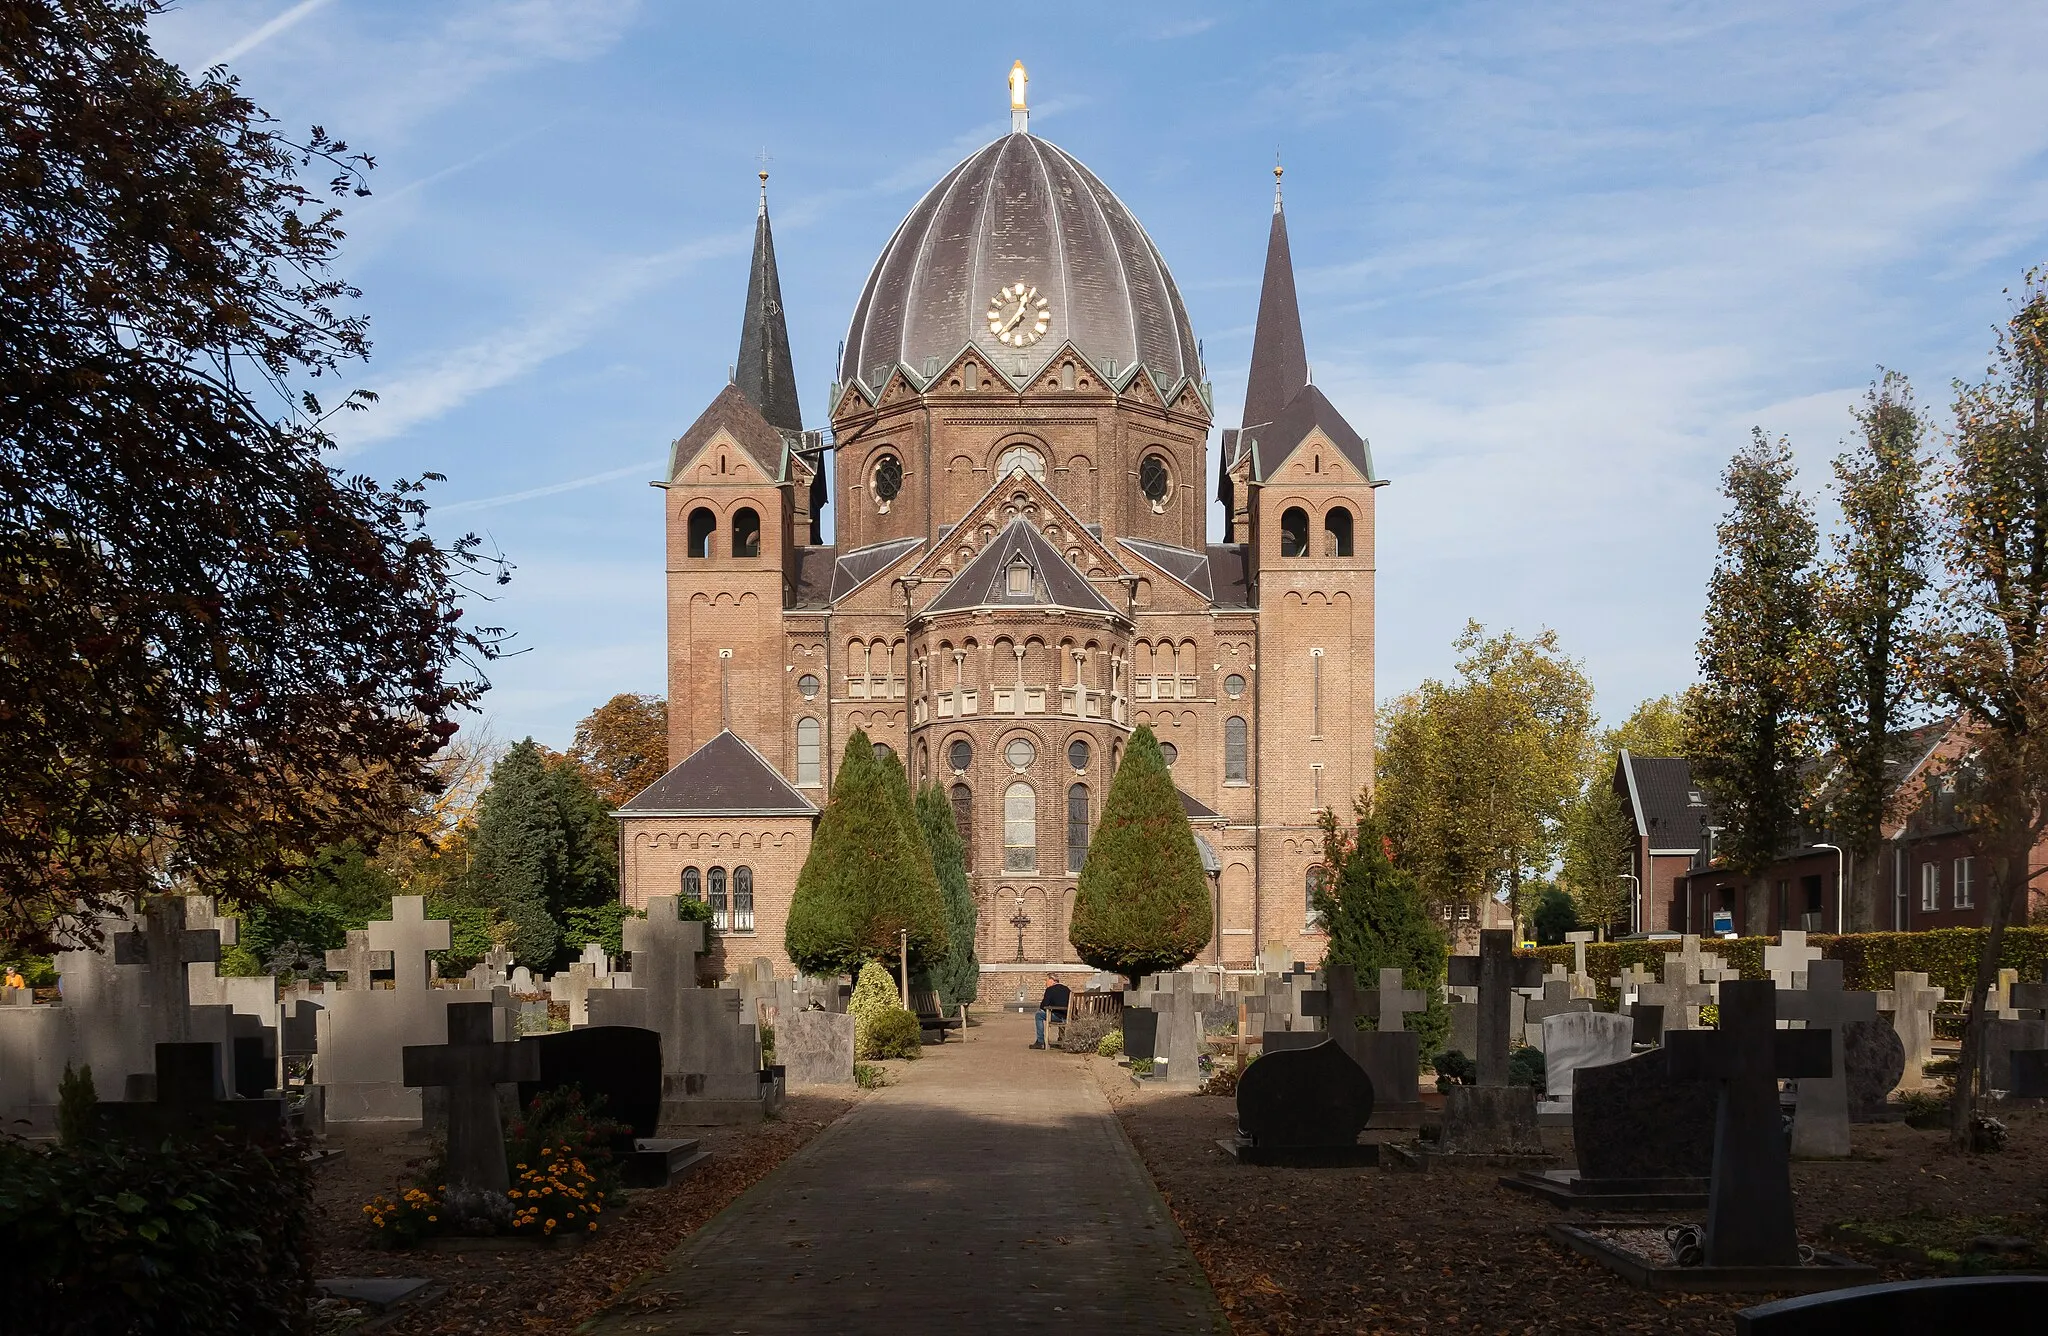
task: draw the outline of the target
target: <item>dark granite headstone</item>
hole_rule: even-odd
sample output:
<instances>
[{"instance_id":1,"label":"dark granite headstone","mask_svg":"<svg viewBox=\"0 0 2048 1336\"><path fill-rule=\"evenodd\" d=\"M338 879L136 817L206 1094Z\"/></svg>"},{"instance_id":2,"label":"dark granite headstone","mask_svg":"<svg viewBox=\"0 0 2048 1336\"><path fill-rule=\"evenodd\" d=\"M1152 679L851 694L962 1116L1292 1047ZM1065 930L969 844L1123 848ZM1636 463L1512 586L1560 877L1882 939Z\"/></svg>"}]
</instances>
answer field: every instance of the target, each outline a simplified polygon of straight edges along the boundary
<instances>
[{"instance_id":1,"label":"dark granite headstone","mask_svg":"<svg viewBox=\"0 0 2048 1336\"><path fill-rule=\"evenodd\" d=\"M1983 1031L1984 1050L1982 1068L1986 1085L1991 1089L2010 1091L2013 1083L2011 1056L2016 1051L2048 1048L2048 1021L2027 1019L2012 1020L1994 1017L1986 1021Z\"/></svg>"},{"instance_id":2,"label":"dark granite headstone","mask_svg":"<svg viewBox=\"0 0 2048 1336\"><path fill-rule=\"evenodd\" d=\"M286 1123L283 1100L223 1098L220 1046L214 1043L157 1043L152 1100L103 1102L97 1105L98 1122L107 1133L152 1143L167 1135L201 1135L221 1133L268 1139L281 1135Z\"/></svg>"},{"instance_id":3,"label":"dark granite headstone","mask_svg":"<svg viewBox=\"0 0 2048 1336\"><path fill-rule=\"evenodd\" d=\"M1718 1090L1714 1081L1673 1077L1663 1053L1650 1051L1619 1062L1579 1068L1573 1072L1572 1124L1580 1178L1587 1180L1707 1179L1711 1172Z\"/></svg>"},{"instance_id":4,"label":"dark granite headstone","mask_svg":"<svg viewBox=\"0 0 2048 1336\"><path fill-rule=\"evenodd\" d=\"M1247 1067L1239 1082L1236 1096L1240 1134L1260 1148L1324 1148L1353 1146L1373 1111L1373 1086L1364 1071L1336 1044L1325 1042L1307 1048L1272 1050Z\"/></svg>"},{"instance_id":5,"label":"dark granite headstone","mask_svg":"<svg viewBox=\"0 0 2048 1336\"><path fill-rule=\"evenodd\" d=\"M519 1042L537 1053L537 1079L519 1082L519 1099L523 1108L545 1091L573 1085L579 1088L587 1106L602 1098L601 1116L629 1125L632 1137L654 1137L662 1109L661 1037L658 1031L628 1026L596 1026L525 1037Z\"/></svg>"},{"instance_id":6,"label":"dark granite headstone","mask_svg":"<svg viewBox=\"0 0 2048 1336\"><path fill-rule=\"evenodd\" d=\"M1123 1011L1124 1052L1131 1060L1151 1060L1155 1055L1159 1014L1153 1008L1126 1006Z\"/></svg>"},{"instance_id":7,"label":"dark granite headstone","mask_svg":"<svg viewBox=\"0 0 2048 1336\"><path fill-rule=\"evenodd\" d=\"M2021 1049L2012 1051L2009 1055L2011 1085L2008 1094L2015 1098L2048 1099L2048 1049Z\"/></svg>"},{"instance_id":8,"label":"dark granite headstone","mask_svg":"<svg viewBox=\"0 0 2048 1336\"><path fill-rule=\"evenodd\" d=\"M1660 1043L1663 1030L1663 1005L1638 1003L1628 1009L1634 1021L1632 1041L1636 1046L1654 1046Z\"/></svg>"},{"instance_id":9,"label":"dark granite headstone","mask_svg":"<svg viewBox=\"0 0 2048 1336\"><path fill-rule=\"evenodd\" d=\"M1920 1280L1862 1286L1787 1299L1741 1311L1735 1315L1735 1336L1869 1336L1880 1332L2017 1331L2029 1327L2048 1304L2048 1276L2001 1275Z\"/></svg>"},{"instance_id":10,"label":"dark granite headstone","mask_svg":"<svg viewBox=\"0 0 2048 1336\"><path fill-rule=\"evenodd\" d=\"M1888 1098L1903 1077L1905 1068L1905 1050L1897 1031L1887 1019L1848 1021L1842 1027L1845 1069L1850 1120L1855 1123L1884 1122L1891 1114Z\"/></svg>"}]
</instances>

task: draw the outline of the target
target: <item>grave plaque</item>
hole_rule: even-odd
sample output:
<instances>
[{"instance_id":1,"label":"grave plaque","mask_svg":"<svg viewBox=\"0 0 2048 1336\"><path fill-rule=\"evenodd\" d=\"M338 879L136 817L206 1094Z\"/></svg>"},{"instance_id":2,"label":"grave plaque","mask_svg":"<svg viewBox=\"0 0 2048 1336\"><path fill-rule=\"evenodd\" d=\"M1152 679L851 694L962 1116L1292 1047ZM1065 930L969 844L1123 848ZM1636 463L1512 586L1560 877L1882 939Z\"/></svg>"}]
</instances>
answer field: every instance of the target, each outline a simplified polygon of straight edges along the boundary
<instances>
[{"instance_id":1,"label":"grave plaque","mask_svg":"<svg viewBox=\"0 0 2048 1336\"><path fill-rule=\"evenodd\" d=\"M776 1028L776 1059L785 1069L787 1082L791 1088L813 1085L853 1085L855 1078L854 1017L823 1011L793 1011L781 1015Z\"/></svg>"},{"instance_id":2,"label":"grave plaque","mask_svg":"<svg viewBox=\"0 0 2048 1336\"><path fill-rule=\"evenodd\" d=\"M1127 1005L1122 1011L1125 1054L1133 1060L1149 1060L1153 1058L1157 1035L1158 1013L1151 1008Z\"/></svg>"},{"instance_id":3,"label":"grave plaque","mask_svg":"<svg viewBox=\"0 0 2048 1336\"><path fill-rule=\"evenodd\" d=\"M1541 1048L1545 1058L1547 1099L1543 1112L1570 1113L1574 1094L1574 1073L1581 1068L1614 1063L1628 1059L1632 1053L1633 1022L1630 1018L1609 1013L1581 1011L1554 1014L1542 1021Z\"/></svg>"},{"instance_id":4,"label":"grave plaque","mask_svg":"<svg viewBox=\"0 0 2048 1336\"><path fill-rule=\"evenodd\" d=\"M1587 1180L1623 1181L1697 1179L1703 1184L1711 1172L1719 1089L1715 1081L1674 1076L1666 1053L1652 1051L1604 1065L1579 1067L1573 1074L1573 1131L1580 1178Z\"/></svg>"},{"instance_id":5,"label":"grave plaque","mask_svg":"<svg viewBox=\"0 0 2048 1336\"><path fill-rule=\"evenodd\" d=\"M1898 1087L1905 1068L1905 1049L1892 1025L1879 1018L1846 1021L1841 1028L1849 1116L1852 1123L1870 1123L1890 1120L1897 1116L1888 1102L1890 1093Z\"/></svg>"},{"instance_id":6,"label":"grave plaque","mask_svg":"<svg viewBox=\"0 0 2048 1336\"><path fill-rule=\"evenodd\" d=\"M602 1098L602 1115L630 1126L632 1136L651 1137L655 1133L661 1110L661 1068L660 1035L654 1031L624 1026L603 1026L524 1037L518 1043L533 1053L534 1076L519 1081L519 1098L522 1109L543 1092L573 1085L579 1088L587 1108Z\"/></svg>"}]
</instances>

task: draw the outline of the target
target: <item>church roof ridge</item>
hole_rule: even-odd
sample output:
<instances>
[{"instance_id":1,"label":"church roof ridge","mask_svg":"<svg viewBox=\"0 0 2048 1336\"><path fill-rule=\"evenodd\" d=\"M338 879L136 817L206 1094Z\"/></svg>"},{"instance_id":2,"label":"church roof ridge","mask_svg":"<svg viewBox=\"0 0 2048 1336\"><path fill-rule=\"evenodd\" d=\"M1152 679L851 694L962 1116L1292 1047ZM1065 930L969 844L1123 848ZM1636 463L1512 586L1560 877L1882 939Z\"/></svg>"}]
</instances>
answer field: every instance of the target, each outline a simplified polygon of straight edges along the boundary
<instances>
[{"instance_id":1,"label":"church roof ridge","mask_svg":"<svg viewBox=\"0 0 2048 1336\"><path fill-rule=\"evenodd\" d=\"M614 815L635 817L678 816L771 815L813 816L819 809L783 777L760 751L726 727L619 809Z\"/></svg>"},{"instance_id":2,"label":"church roof ridge","mask_svg":"<svg viewBox=\"0 0 2048 1336\"><path fill-rule=\"evenodd\" d=\"M726 429L738 445L769 478L778 483L786 480L790 448L787 435L768 422L754 403L736 383L728 383L719 392L672 446L667 477L670 482L721 426Z\"/></svg>"},{"instance_id":3,"label":"church roof ridge","mask_svg":"<svg viewBox=\"0 0 2048 1336\"><path fill-rule=\"evenodd\" d=\"M1117 542L1166 575L1212 603L1215 597L1207 549L1199 551L1160 541L1126 537L1118 537Z\"/></svg>"},{"instance_id":4,"label":"church roof ridge","mask_svg":"<svg viewBox=\"0 0 2048 1336\"><path fill-rule=\"evenodd\" d=\"M1046 538L1031 518L1021 514L1014 516L918 615L1012 606L1049 607L1119 618L1119 614ZM1006 570L1020 560L1030 566L1036 578L1029 596L1012 596L997 587L1006 577Z\"/></svg>"}]
</instances>

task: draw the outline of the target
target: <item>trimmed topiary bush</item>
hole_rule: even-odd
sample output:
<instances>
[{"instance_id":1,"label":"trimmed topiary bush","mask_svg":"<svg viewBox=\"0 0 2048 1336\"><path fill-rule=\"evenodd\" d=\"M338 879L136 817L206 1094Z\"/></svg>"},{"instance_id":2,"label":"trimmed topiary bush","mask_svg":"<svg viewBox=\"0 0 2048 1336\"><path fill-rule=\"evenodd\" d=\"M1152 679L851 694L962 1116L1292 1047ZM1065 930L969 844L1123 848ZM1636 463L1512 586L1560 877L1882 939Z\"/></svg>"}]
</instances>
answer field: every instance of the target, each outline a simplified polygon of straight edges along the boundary
<instances>
[{"instance_id":1,"label":"trimmed topiary bush","mask_svg":"<svg viewBox=\"0 0 2048 1336\"><path fill-rule=\"evenodd\" d=\"M921 1059L922 1037L921 1025L915 1013L895 1006L872 1017L866 1028L867 1048L863 1051L857 1050L857 1056L875 1059L897 1058L908 1059Z\"/></svg>"},{"instance_id":2,"label":"trimmed topiary bush","mask_svg":"<svg viewBox=\"0 0 2048 1336\"><path fill-rule=\"evenodd\" d=\"M1112 1058L1121 1055L1124 1049L1124 1041L1123 1032L1119 1029L1104 1035L1098 1043L1096 1051L1101 1057Z\"/></svg>"},{"instance_id":3,"label":"trimmed topiary bush","mask_svg":"<svg viewBox=\"0 0 2048 1336\"><path fill-rule=\"evenodd\" d=\"M1211 939L1212 915L1209 886L1181 800L1152 730L1143 724L1133 732L1113 779L1078 881L1069 937L1081 960L1095 968L1132 978L1175 969L1194 958Z\"/></svg>"},{"instance_id":4,"label":"trimmed topiary bush","mask_svg":"<svg viewBox=\"0 0 2048 1336\"><path fill-rule=\"evenodd\" d=\"M861 967L847 1005L847 1013L855 1018L855 1046L857 1056L869 1056L872 1043L869 1031L873 1022L885 1013L901 1009L898 983L879 962L871 960Z\"/></svg>"},{"instance_id":5,"label":"trimmed topiary bush","mask_svg":"<svg viewBox=\"0 0 2048 1336\"><path fill-rule=\"evenodd\" d=\"M916 813L946 910L948 947L944 955L929 967L926 979L947 1009L977 1000L981 970L975 954L977 911L965 864L966 850L957 828L950 800L944 788L933 782L920 790L916 799Z\"/></svg>"}]
</instances>

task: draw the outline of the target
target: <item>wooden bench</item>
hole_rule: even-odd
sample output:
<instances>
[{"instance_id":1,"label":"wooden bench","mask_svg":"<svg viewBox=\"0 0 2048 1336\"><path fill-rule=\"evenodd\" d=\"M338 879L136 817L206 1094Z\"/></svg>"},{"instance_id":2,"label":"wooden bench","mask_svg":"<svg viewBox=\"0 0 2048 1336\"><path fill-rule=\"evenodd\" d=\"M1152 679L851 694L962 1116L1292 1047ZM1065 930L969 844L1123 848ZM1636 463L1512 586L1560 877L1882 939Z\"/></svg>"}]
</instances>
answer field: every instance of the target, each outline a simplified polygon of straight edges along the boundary
<instances>
[{"instance_id":1,"label":"wooden bench","mask_svg":"<svg viewBox=\"0 0 2048 1336\"><path fill-rule=\"evenodd\" d=\"M944 1043L949 1031L961 1028L962 1020L958 1015L949 1018L944 1015L937 994L931 989L912 989L911 994L911 1010L918 1016L923 1043Z\"/></svg>"}]
</instances>

